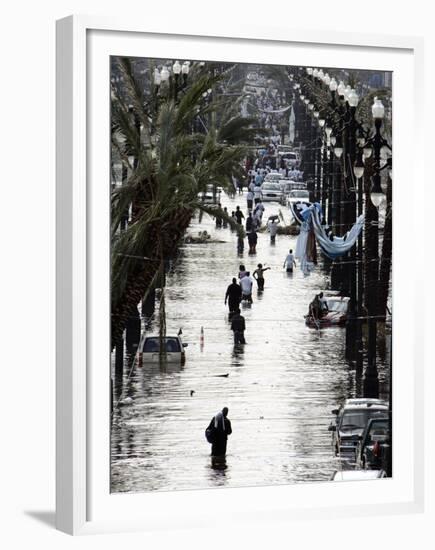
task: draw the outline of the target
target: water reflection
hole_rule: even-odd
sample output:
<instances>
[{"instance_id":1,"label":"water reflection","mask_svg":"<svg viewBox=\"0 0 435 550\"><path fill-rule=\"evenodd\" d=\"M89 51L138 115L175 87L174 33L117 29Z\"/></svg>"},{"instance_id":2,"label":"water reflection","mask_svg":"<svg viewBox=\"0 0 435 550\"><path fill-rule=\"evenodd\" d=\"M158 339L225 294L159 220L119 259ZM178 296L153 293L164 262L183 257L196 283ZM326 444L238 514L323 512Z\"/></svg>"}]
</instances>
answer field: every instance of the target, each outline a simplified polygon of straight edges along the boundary
<instances>
[{"instance_id":1,"label":"water reflection","mask_svg":"<svg viewBox=\"0 0 435 550\"><path fill-rule=\"evenodd\" d=\"M296 237L279 235L272 247L268 233L259 233L256 255L248 255L247 244L242 255L237 255L237 235L229 229L216 228L213 221L205 215L201 222L194 220L190 231L194 234L206 229L217 242L185 245L167 277L166 304L168 335L175 335L182 328L184 342L188 343L185 363L145 364L140 368L126 364L122 376L113 372L115 402L128 397L132 400L114 408L112 430L112 490L116 492L252 486L328 480L341 463L333 455L328 426L332 418L331 410L346 398L361 395L362 379L344 360L344 329L334 328L319 331L306 328L304 318L308 303L316 293L325 288L327 277L319 268L309 277L304 277L297 268L294 273L286 273L281 267L290 247L295 249ZM238 273L240 262L252 273L259 262L272 268L265 273L265 287L263 292L254 291L252 305L244 303L241 310L246 322L246 345L235 345L224 298L227 286ZM226 463L212 463L204 432L210 420L224 406L228 406L234 434L229 437ZM382 398L388 385L388 373L383 359L379 358L379 373ZM243 196L234 199L222 198L222 203L231 212L237 204L246 204ZM285 209L272 202L266 205L266 219L269 215ZM148 334L157 334L158 324L155 317L148 320Z\"/></svg>"}]
</instances>

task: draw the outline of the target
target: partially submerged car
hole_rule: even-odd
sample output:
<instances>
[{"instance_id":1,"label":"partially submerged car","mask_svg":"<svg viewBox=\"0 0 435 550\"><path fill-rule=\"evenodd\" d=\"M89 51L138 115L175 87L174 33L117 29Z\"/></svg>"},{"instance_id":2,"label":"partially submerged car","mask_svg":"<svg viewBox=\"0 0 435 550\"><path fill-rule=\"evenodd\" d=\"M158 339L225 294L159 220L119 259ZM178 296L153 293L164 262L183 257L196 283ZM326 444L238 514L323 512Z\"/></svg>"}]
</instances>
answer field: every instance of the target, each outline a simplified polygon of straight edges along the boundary
<instances>
[{"instance_id":1,"label":"partially submerged car","mask_svg":"<svg viewBox=\"0 0 435 550\"><path fill-rule=\"evenodd\" d=\"M310 307L308 313L305 317L305 322L308 327L316 329L337 326L343 326L346 324L350 298L337 295L328 295L325 291L323 301L325 306L322 314L320 317L316 317Z\"/></svg>"},{"instance_id":2,"label":"partially submerged car","mask_svg":"<svg viewBox=\"0 0 435 550\"><path fill-rule=\"evenodd\" d=\"M339 470L334 472L331 477L330 481L360 481L378 479L387 477L385 470L364 470L358 469L356 470Z\"/></svg>"},{"instance_id":3,"label":"partially submerged car","mask_svg":"<svg viewBox=\"0 0 435 550\"><path fill-rule=\"evenodd\" d=\"M261 187L261 197L263 202L270 201L276 201L282 203L285 196L278 182L265 181Z\"/></svg>"},{"instance_id":4,"label":"partially submerged car","mask_svg":"<svg viewBox=\"0 0 435 550\"><path fill-rule=\"evenodd\" d=\"M387 462L391 443L390 436L390 422L388 414L384 416L370 419L358 443L356 451L356 461L358 466L363 469L378 469L385 466Z\"/></svg>"},{"instance_id":5,"label":"partially submerged car","mask_svg":"<svg viewBox=\"0 0 435 550\"><path fill-rule=\"evenodd\" d=\"M162 341L159 336L149 336L145 337L139 346L138 358L139 364L161 362L179 363L184 364L185 360L185 348L188 344L182 342L181 338L178 334L177 336L167 336L162 338ZM163 343L163 347L162 352L160 346L161 340Z\"/></svg>"},{"instance_id":6,"label":"partially submerged car","mask_svg":"<svg viewBox=\"0 0 435 550\"><path fill-rule=\"evenodd\" d=\"M330 425L328 430L332 432L332 442L335 455L356 460L356 453L358 444L369 420L376 417L380 418L384 417L388 410L388 403L380 399L366 398L359 398L357 399L347 399L339 409L335 409L331 411L335 416L335 420Z\"/></svg>"}]
</instances>

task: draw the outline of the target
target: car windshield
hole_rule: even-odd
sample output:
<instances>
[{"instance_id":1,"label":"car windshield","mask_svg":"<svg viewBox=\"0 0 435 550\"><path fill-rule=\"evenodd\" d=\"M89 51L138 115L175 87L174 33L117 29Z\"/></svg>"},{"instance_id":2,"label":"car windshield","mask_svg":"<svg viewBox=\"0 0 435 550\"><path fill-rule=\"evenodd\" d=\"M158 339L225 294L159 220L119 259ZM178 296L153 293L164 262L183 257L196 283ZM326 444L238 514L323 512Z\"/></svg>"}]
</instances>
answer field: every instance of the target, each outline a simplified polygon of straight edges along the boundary
<instances>
[{"instance_id":1,"label":"car windshield","mask_svg":"<svg viewBox=\"0 0 435 550\"><path fill-rule=\"evenodd\" d=\"M265 183L263 186L263 190L267 190L280 191L280 185L275 183Z\"/></svg>"},{"instance_id":2,"label":"car windshield","mask_svg":"<svg viewBox=\"0 0 435 550\"><path fill-rule=\"evenodd\" d=\"M295 198L309 198L309 192L304 190L294 190L290 192L290 197Z\"/></svg>"},{"instance_id":3,"label":"car windshield","mask_svg":"<svg viewBox=\"0 0 435 550\"><path fill-rule=\"evenodd\" d=\"M348 308L348 304L346 301L330 299L331 300L326 300L327 306L329 311L337 312L342 313L346 313Z\"/></svg>"},{"instance_id":4,"label":"car windshield","mask_svg":"<svg viewBox=\"0 0 435 550\"><path fill-rule=\"evenodd\" d=\"M341 421L340 426L340 430L362 429L366 426L369 419L379 414L382 410L374 408L368 408L370 409L357 410L353 409L344 411Z\"/></svg>"},{"instance_id":5,"label":"car windshield","mask_svg":"<svg viewBox=\"0 0 435 550\"><path fill-rule=\"evenodd\" d=\"M372 422L368 432L366 441L369 442L382 441L387 439L389 431L388 420L387 419L380 421L382 420Z\"/></svg>"},{"instance_id":6,"label":"car windshield","mask_svg":"<svg viewBox=\"0 0 435 550\"><path fill-rule=\"evenodd\" d=\"M145 339L143 348L143 352L148 353L159 353L160 349L160 339L157 337L150 337ZM165 346L166 352L180 352L180 344L178 339L174 337L167 337L163 339Z\"/></svg>"}]
</instances>

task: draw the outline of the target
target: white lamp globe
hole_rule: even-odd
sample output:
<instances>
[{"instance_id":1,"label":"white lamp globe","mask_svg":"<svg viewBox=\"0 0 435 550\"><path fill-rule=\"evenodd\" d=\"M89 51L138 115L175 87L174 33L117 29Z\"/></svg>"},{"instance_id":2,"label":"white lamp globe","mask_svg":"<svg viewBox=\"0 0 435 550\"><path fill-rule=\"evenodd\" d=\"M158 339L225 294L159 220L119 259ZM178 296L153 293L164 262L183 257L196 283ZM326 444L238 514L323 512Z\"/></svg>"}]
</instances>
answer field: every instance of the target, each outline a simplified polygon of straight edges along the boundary
<instances>
[{"instance_id":1,"label":"white lamp globe","mask_svg":"<svg viewBox=\"0 0 435 550\"><path fill-rule=\"evenodd\" d=\"M372 115L374 119L383 119L385 115L385 109L383 104L382 101L375 97L374 102L372 106Z\"/></svg>"}]
</instances>

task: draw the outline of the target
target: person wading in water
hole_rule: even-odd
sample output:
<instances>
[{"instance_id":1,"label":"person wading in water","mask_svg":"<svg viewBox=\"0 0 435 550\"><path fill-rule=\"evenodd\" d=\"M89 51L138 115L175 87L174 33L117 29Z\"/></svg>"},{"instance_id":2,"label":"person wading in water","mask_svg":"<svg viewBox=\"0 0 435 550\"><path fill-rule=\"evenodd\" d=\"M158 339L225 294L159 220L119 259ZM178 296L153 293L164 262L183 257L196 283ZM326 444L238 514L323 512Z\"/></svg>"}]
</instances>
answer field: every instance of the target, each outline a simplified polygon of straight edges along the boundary
<instances>
[{"instance_id":1,"label":"person wading in water","mask_svg":"<svg viewBox=\"0 0 435 550\"><path fill-rule=\"evenodd\" d=\"M228 436L232 433L231 421L228 418L228 408L224 407L221 411L216 414L211 420L206 432L210 434L210 438L206 438L212 442L211 454L212 458L225 457L226 453Z\"/></svg>"},{"instance_id":2,"label":"person wading in water","mask_svg":"<svg viewBox=\"0 0 435 550\"><path fill-rule=\"evenodd\" d=\"M239 307L241 300L242 296L242 292L241 288L239 284L237 284L236 278L232 278L232 283L227 288L225 296L225 305L228 299L228 305L230 314L235 312Z\"/></svg>"}]
</instances>

